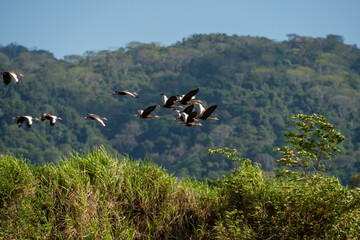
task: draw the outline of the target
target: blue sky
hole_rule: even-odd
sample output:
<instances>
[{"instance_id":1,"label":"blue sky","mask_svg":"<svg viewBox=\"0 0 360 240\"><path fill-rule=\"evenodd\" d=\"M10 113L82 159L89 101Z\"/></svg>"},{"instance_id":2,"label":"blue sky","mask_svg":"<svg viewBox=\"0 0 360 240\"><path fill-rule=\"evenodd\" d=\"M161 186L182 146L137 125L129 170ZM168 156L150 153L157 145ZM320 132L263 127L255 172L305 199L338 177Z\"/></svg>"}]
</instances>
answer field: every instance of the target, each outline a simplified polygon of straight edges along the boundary
<instances>
[{"instance_id":1,"label":"blue sky","mask_svg":"<svg viewBox=\"0 0 360 240\"><path fill-rule=\"evenodd\" d=\"M183 0L179 1L167 0L63 0L56 1L45 0L0 0L1 12L0 30L1 28L0 44L4 46L10 43L16 43L32 49L43 49L54 53L56 58L61 58L65 55L77 54L82 56L86 51L113 50L126 46L129 42L136 41L146 43L157 42L165 46L173 44L196 33L220 33L266 37L273 40L280 41L287 39L286 35L292 33L303 36L318 37L325 37L329 34L335 34L343 36L346 44L355 44L360 48L360 0L354 0L218 0Z\"/></svg>"}]
</instances>

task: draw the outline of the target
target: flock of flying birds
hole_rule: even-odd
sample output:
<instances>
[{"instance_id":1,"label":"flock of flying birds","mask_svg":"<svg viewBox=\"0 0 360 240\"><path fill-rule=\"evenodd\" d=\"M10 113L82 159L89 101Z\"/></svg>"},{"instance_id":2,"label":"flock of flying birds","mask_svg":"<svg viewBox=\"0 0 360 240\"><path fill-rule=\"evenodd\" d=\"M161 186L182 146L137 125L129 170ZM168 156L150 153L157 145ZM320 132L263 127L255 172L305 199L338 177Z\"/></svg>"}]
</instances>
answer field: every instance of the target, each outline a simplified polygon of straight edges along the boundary
<instances>
[{"instance_id":1,"label":"flock of flying birds","mask_svg":"<svg viewBox=\"0 0 360 240\"><path fill-rule=\"evenodd\" d=\"M209 116L214 112L218 105L213 105L206 109L202 105L202 101L194 98L198 92L199 88L187 92L188 94L172 96L169 99L164 93L160 93L163 105L152 105L143 110L138 110L139 114L133 116L140 118L159 118L159 115L149 115L154 111L156 107L160 107L174 109L177 114L177 118L173 119L181 122L180 124L188 127L195 126L202 126L199 120L205 121L208 120L219 120L218 118ZM20 128L25 121L29 128L32 126L34 120L41 121L49 120L51 126L54 126L57 120L62 120L61 117L48 113L44 113L41 117L37 118L27 115L23 115L12 118L17 120L17 126ZM19 81L17 77L23 77L23 74L12 71L7 71L0 73L3 77L4 82L7 86L13 80L17 85ZM89 113L83 118L94 120L101 124L104 128L106 126L103 120L107 120L107 118L94 114ZM114 91L113 94L118 95L127 95L138 99L138 93L124 90L122 91ZM195 104L199 110L199 114L197 117L197 112L193 110ZM183 110L178 110L185 108L181 105L188 106Z\"/></svg>"}]
</instances>

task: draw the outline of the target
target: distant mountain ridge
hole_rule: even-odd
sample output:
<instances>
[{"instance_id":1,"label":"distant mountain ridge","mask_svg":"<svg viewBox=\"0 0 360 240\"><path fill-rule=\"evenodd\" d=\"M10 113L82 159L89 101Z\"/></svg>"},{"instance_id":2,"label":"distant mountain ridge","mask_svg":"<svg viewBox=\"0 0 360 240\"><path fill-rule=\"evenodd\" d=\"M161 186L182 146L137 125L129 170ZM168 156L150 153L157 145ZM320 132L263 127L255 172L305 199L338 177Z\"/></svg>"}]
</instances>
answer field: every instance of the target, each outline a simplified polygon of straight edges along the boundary
<instances>
[{"instance_id":1,"label":"distant mountain ridge","mask_svg":"<svg viewBox=\"0 0 360 240\"><path fill-rule=\"evenodd\" d=\"M54 55L48 51L46 50L30 50L24 46L13 43L10 44L6 46L0 46L0 52L6 55L11 60L12 60L21 55L22 53L29 52L36 54L42 54L47 55L51 57L54 57Z\"/></svg>"}]
</instances>

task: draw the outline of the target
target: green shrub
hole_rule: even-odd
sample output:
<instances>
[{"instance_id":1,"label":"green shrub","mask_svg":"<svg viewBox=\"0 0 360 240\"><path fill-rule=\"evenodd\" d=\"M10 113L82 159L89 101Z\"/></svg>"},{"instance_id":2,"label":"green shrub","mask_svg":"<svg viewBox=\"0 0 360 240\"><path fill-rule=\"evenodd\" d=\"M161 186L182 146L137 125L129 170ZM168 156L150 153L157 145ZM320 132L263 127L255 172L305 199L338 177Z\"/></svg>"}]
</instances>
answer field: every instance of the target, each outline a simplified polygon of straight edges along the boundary
<instances>
[{"instance_id":1,"label":"green shrub","mask_svg":"<svg viewBox=\"0 0 360 240\"><path fill-rule=\"evenodd\" d=\"M360 190L350 190L340 184L338 179L317 174L312 175L307 178L300 180L296 177L268 176L263 172L258 164L253 164L247 159L237 158L228 149L214 150L210 153L221 153L227 156L230 160L240 162L239 166L230 174L224 177L219 183L224 204L221 213L221 217L216 224L215 229L217 238L222 239L316 239L347 239L356 238L360 229Z\"/></svg>"}]
</instances>

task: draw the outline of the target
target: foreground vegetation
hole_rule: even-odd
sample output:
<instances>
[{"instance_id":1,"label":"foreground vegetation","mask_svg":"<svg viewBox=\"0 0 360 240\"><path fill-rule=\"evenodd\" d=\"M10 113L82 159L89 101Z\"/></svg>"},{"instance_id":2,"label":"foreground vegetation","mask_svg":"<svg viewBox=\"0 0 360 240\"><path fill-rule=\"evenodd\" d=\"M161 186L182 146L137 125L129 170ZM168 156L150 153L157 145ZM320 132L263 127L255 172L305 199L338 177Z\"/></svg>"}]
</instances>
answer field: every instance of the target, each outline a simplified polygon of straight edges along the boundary
<instances>
[{"instance_id":1,"label":"foreground vegetation","mask_svg":"<svg viewBox=\"0 0 360 240\"><path fill-rule=\"evenodd\" d=\"M315 173L304 178L293 176L268 176L259 166L246 159L238 158L233 151L226 149L213 150L209 152L223 157L235 162L237 166L232 172L212 184L184 179L180 180L169 174L162 168L143 160L133 160L126 156L111 156L101 147L85 155L74 154L55 165L51 164L35 166L25 159L17 158L10 154L0 154L0 238L11 239L136 239L313 239L356 239L360 230L360 189L351 190L341 185L338 179Z\"/></svg>"}]
</instances>

